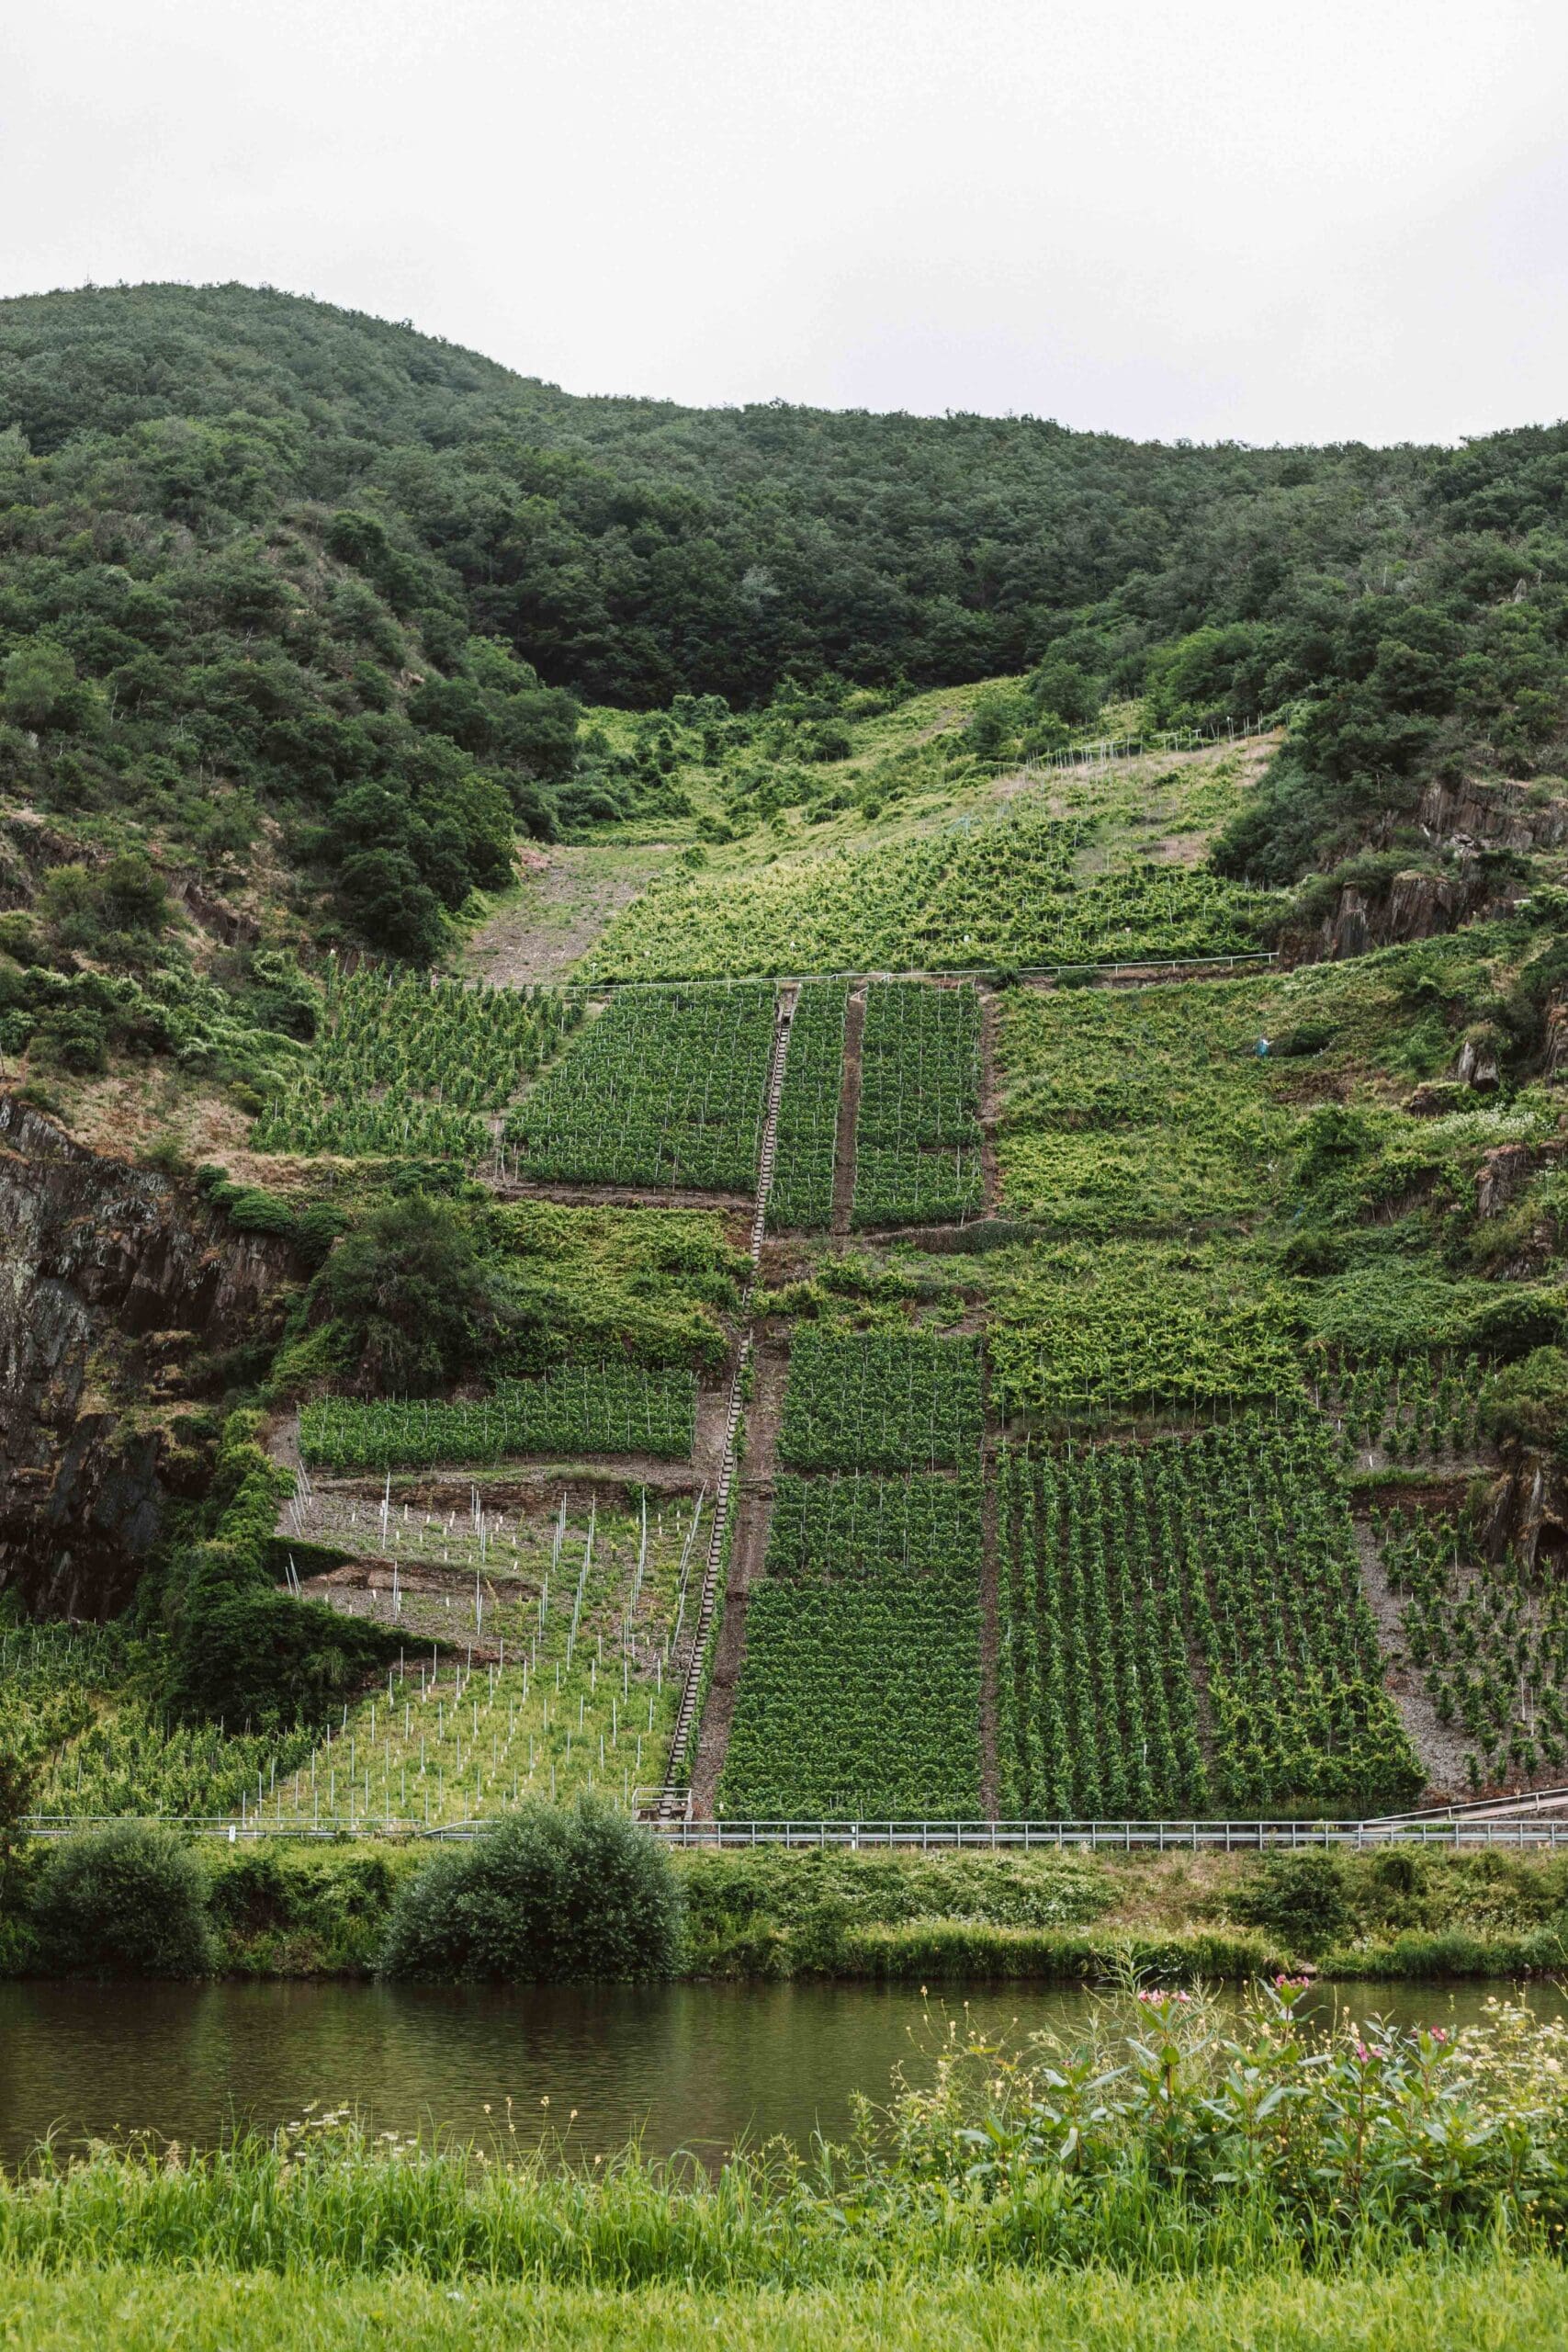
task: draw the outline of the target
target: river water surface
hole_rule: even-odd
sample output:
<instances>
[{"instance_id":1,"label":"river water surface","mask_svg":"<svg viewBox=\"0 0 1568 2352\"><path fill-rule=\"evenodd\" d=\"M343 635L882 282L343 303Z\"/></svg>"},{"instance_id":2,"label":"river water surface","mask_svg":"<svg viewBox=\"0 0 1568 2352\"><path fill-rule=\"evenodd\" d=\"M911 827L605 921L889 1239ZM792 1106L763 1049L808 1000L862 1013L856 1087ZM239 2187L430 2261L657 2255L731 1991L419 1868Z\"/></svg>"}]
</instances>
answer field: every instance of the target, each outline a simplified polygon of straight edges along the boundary
<instances>
[{"instance_id":1,"label":"river water surface","mask_svg":"<svg viewBox=\"0 0 1568 2352\"><path fill-rule=\"evenodd\" d=\"M532 2144L547 2121L585 2154L610 2151L639 2132L650 2154L687 2149L711 2159L739 2141L844 2133L855 2091L884 2100L896 2065L929 2080L932 2052L950 2017L991 2032L1081 2024L1094 1996L1058 1987L1017 1986L942 1994L854 1984L679 1984L654 1988L419 1991L354 1983L92 1985L0 1983L0 2161L12 2162L51 2130L68 2140L142 2131L188 2144L210 2143L238 2122L269 2128L304 2116L308 2105L354 2107L370 2128L490 2138L504 2121L508 2098L519 2133ZM1380 2013L1400 2022L1472 2022L1498 1986L1325 1985L1314 2000L1325 2016L1337 1998L1359 2018ZM1532 2004L1559 2014L1566 2005L1551 1987L1534 1987Z\"/></svg>"}]
</instances>

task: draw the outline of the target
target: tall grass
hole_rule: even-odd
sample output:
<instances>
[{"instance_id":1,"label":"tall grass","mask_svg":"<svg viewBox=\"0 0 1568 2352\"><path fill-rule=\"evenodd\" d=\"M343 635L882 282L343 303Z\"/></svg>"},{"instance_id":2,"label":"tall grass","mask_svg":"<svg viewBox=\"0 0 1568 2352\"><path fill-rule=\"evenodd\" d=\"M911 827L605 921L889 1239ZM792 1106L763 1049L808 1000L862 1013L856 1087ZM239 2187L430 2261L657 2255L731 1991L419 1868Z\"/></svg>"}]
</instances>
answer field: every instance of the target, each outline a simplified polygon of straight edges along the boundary
<instances>
[{"instance_id":1,"label":"tall grass","mask_svg":"<svg viewBox=\"0 0 1568 2352\"><path fill-rule=\"evenodd\" d=\"M1418 2246L1450 2256L1559 2251L1568 2216L1568 2027L1501 2007L1483 2029L1402 2033L1371 2023L1325 2036L1297 2023L1298 1985L1280 1982L1237 2020L1183 1993L1127 1996L1106 2006L1088 2036L1073 2046L1039 2035L1012 2049L949 2034L938 2042L933 2079L863 2115L852 2143L800 2155L780 2147L736 2155L711 2177L694 2164L652 2165L632 2147L606 2163L568 2162L556 2143L531 2147L508 2114L485 2147L371 2137L339 2109L191 2158L175 2149L98 2147L73 2160L47 2148L0 2190L0 2268L51 2273L122 2267L626 2289L674 2283L716 2290L790 2290L946 2272L1107 2267L1140 2278L1321 2272L1388 2266Z\"/></svg>"}]
</instances>

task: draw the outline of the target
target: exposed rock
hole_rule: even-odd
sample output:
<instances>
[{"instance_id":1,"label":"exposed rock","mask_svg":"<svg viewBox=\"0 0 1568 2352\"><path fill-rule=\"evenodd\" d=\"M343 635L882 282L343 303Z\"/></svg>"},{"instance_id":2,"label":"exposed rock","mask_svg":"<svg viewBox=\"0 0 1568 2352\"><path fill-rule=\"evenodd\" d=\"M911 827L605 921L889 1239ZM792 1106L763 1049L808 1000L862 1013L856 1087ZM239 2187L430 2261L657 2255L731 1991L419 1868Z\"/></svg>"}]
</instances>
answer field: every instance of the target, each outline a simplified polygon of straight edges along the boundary
<instances>
[{"instance_id":1,"label":"exposed rock","mask_svg":"<svg viewBox=\"0 0 1568 2352\"><path fill-rule=\"evenodd\" d=\"M1568 1577L1568 1466L1529 1449L1520 1451L1491 1487L1479 1518L1484 1548L1495 1557L1510 1545L1529 1567L1544 1574Z\"/></svg>"},{"instance_id":2,"label":"exposed rock","mask_svg":"<svg viewBox=\"0 0 1568 2352\"><path fill-rule=\"evenodd\" d=\"M1477 1215L1483 1219L1499 1214L1514 1198L1527 1182L1532 1168L1532 1154L1528 1144L1513 1143L1494 1148L1483 1159L1477 1177Z\"/></svg>"},{"instance_id":3,"label":"exposed rock","mask_svg":"<svg viewBox=\"0 0 1568 2352\"><path fill-rule=\"evenodd\" d=\"M100 1618L124 1606L157 1538L168 1496L188 1479L193 1464L164 1398L176 1387L180 1345L218 1351L254 1332L290 1261L276 1239L237 1235L209 1214L191 1207L164 1178L89 1152L29 1106L0 1095L0 1589L13 1586L31 1608Z\"/></svg>"},{"instance_id":4,"label":"exposed rock","mask_svg":"<svg viewBox=\"0 0 1568 2352\"><path fill-rule=\"evenodd\" d=\"M1420 1082L1402 1106L1404 1112L1412 1116L1437 1116L1445 1115L1462 1107L1465 1090L1453 1080Z\"/></svg>"},{"instance_id":5,"label":"exposed rock","mask_svg":"<svg viewBox=\"0 0 1568 2352\"><path fill-rule=\"evenodd\" d=\"M254 944L260 936L260 925L255 918L238 910L188 876L171 875L168 878L171 895L184 906L194 921L211 936L231 946Z\"/></svg>"},{"instance_id":6,"label":"exposed rock","mask_svg":"<svg viewBox=\"0 0 1568 2352\"><path fill-rule=\"evenodd\" d=\"M1476 870L1451 875L1412 872L1393 876L1385 898L1375 902L1356 884L1342 887L1335 911L1311 929L1286 929L1280 935L1280 953L1286 965L1348 958L1383 945L1417 940L1450 932L1489 908L1487 881Z\"/></svg>"},{"instance_id":7,"label":"exposed rock","mask_svg":"<svg viewBox=\"0 0 1568 2352\"><path fill-rule=\"evenodd\" d=\"M1468 1035L1462 1042L1454 1066L1454 1078L1458 1083L1479 1091L1494 1091L1500 1084L1500 1069L1496 1049L1489 1035Z\"/></svg>"},{"instance_id":8,"label":"exposed rock","mask_svg":"<svg viewBox=\"0 0 1568 2352\"><path fill-rule=\"evenodd\" d=\"M1568 1075L1568 996L1555 990L1547 1001L1545 1012L1544 1046L1544 1073L1549 1078Z\"/></svg>"},{"instance_id":9,"label":"exposed rock","mask_svg":"<svg viewBox=\"0 0 1568 2352\"><path fill-rule=\"evenodd\" d=\"M1446 846L1488 845L1527 852L1568 844L1568 798L1536 797L1533 786L1512 780L1471 780L1456 785L1435 783L1428 786L1418 808L1418 820L1427 831Z\"/></svg>"}]
</instances>

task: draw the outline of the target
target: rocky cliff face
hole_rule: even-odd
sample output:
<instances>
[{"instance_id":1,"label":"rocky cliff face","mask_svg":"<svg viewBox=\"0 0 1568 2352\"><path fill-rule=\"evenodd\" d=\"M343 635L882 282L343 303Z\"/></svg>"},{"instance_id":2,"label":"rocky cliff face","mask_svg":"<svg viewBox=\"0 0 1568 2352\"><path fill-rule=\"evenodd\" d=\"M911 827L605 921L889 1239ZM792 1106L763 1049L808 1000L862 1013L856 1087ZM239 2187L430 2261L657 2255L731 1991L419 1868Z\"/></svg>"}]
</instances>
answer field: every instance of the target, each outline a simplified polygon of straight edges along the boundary
<instances>
[{"instance_id":1,"label":"rocky cliff face","mask_svg":"<svg viewBox=\"0 0 1568 2352\"><path fill-rule=\"evenodd\" d=\"M1560 1577L1568 1572L1568 1467L1532 1450L1519 1449L1487 1494L1483 1519L1483 1541L1494 1554L1511 1544L1535 1572Z\"/></svg>"},{"instance_id":2,"label":"rocky cliff face","mask_svg":"<svg viewBox=\"0 0 1568 2352\"><path fill-rule=\"evenodd\" d=\"M156 1541L169 1498L202 1464L180 1434L193 1360L234 1346L270 1320L269 1303L290 1265L279 1243L234 1235L158 1175L91 1153L27 1105L0 1095L0 1589L14 1588L31 1610L103 1618L125 1605Z\"/></svg>"},{"instance_id":3,"label":"rocky cliff face","mask_svg":"<svg viewBox=\"0 0 1568 2352\"><path fill-rule=\"evenodd\" d=\"M1394 876L1385 897L1373 898L1356 886L1344 886L1333 912L1314 927L1290 928L1280 936L1280 957L1288 964L1337 960L1366 954L1373 948L1435 936L1449 932L1479 916L1499 910L1487 882L1478 870L1447 876L1417 872Z\"/></svg>"},{"instance_id":4,"label":"rocky cliff face","mask_svg":"<svg viewBox=\"0 0 1568 2352\"><path fill-rule=\"evenodd\" d=\"M1529 785L1507 780L1472 780L1455 785L1434 783L1425 792L1417 813L1421 827L1442 845L1460 849L1483 844L1527 853L1559 847L1568 842L1568 801Z\"/></svg>"}]
</instances>

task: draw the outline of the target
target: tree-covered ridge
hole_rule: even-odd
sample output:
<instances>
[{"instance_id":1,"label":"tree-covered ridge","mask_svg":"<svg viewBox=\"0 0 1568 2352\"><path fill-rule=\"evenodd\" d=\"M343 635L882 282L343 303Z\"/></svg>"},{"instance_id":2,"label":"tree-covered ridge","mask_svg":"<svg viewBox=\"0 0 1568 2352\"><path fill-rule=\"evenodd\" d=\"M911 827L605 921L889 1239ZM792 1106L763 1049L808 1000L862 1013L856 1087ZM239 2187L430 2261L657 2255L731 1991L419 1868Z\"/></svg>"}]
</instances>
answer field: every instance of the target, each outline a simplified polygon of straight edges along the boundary
<instances>
[{"instance_id":1,"label":"tree-covered ridge","mask_svg":"<svg viewBox=\"0 0 1568 2352\"><path fill-rule=\"evenodd\" d=\"M50 295L0 304L0 789L107 827L165 833L233 884L276 820L288 858L333 890L333 921L400 954L428 958L469 888L503 881L513 824L542 833L665 803L669 757L656 728L629 763L579 738L571 695L671 716L715 757L755 738L748 715L785 694L791 750L808 760L841 758L835 700L843 681L886 692L1028 672L1029 686L982 721L998 745L1084 723L1106 701L1141 696L1152 725L1289 713L1292 734L1269 787L1230 829L1221 864L1253 879L1285 880L1408 815L1427 778L1487 771L1528 777L1562 768L1568 706L1568 427L1530 427L1445 450L1190 448L1070 432L1045 420L833 413L773 404L703 412L640 399L580 399L399 326L262 289L163 286Z\"/></svg>"}]
</instances>

